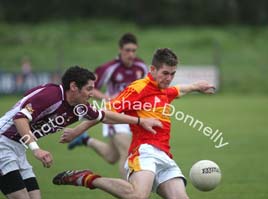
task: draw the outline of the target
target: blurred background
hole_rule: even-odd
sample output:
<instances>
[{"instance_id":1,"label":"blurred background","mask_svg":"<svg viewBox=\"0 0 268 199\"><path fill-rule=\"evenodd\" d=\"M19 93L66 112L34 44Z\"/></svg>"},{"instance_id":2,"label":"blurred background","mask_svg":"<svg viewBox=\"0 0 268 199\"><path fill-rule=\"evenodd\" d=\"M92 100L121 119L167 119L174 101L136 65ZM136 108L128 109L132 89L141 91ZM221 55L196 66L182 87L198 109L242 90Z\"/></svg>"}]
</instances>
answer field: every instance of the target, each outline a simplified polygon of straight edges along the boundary
<instances>
[{"instance_id":1,"label":"blurred background","mask_svg":"<svg viewBox=\"0 0 268 199\"><path fill-rule=\"evenodd\" d=\"M265 168L267 162L267 157L268 79L268 0L168 0L103 0L93 1L78 0L74 1L66 0L48 0L44 1L28 0L0 0L0 112L2 116L21 96L24 91L36 85L48 82L59 82L61 75L67 67L74 65L84 66L91 70L116 56L118 52L118 40L123 33L132 32L138 37L139 45L138 54L149 66L154 51L158 48L165 47L173 49L178 55L183 69L181 75L176 77L177 81L184 80L206 77L214 82L218 87L217 95L211 97L192 95L176 102L176 106L212 127L223 132L224 140L230 143L221 149L215 149L212 141L186 124L180 123L173 118L172 145L174 156L187 176L191 165L199 159L211 159L217 162L221 167L223 174L222 184L214 191L207 193L199 192L189 184L187 189L191 198L222 199L267 199L268 172ZM53 152L55 163L54 167L48 170L42 168L40 163L28 155L35 168L44 198L113 198L99 190L91 191L71 187L66 188L56 187L51 184L51 178L59 171L72 168L91 168L106 176L118 176L117 166L112 166L107 164L91 151L83 149L78 149L71 153L66 150L66 146L57 144L59 135L55 135L39 141L44 148ZM101 138L100 127L92 129L93 136ZM158 198L155 194L151 198Z\"/></svg>"},{"instance_id":2,"label":"blurred background","mask_svg":"<svg viewBox=\"0 0 268 199\"><path fill-rule=\"evenodd\" d=\"M61 74L64 69L72 65L81 65L93 69L105 61L115 57L118 49L117 41L124 32L132 32L137 35L140 47L138 53L140 57L144 59L146 63L150 65L152 54L157 47L170 47L179 55L182 65L190 65L215 66L220 70L221 91L238 93L268 93L268 81L266 77L268 72L268 59L267 55L268 37L267 23L268 19L268 2L264 0L251 1L247 0L151 0L144 1L116 0L83 1L85 0L69 1L54 0L40 1L28 0L22 1L16 0L10 1L0 0L0 72L22 73L24 75L16 77L17 86L11 74L1 75L0 93L10 93L31 87L35 82L42 83L48 79L57 80L57 74ZM29 73L40 73L32 78L23 87L22 82ZM44 72L50 72L49 78Z\"/></svg>"}]
</instances>

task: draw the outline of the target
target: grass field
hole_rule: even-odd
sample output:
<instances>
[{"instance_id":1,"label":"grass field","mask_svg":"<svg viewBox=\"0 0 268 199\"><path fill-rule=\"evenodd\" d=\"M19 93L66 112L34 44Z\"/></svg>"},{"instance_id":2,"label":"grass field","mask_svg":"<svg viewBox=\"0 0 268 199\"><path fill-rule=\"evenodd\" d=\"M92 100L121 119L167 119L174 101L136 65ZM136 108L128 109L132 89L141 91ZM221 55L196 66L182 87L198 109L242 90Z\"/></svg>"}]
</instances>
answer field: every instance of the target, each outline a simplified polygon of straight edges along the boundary
<instances>
[{"instance_id":1,"label":"grass field","mask_svg":"<svg viewBox=\"0 0 268 199\"><path fill-rule=\"evenodd\" d=\"M191 95L175 102L176 110L188 114L201 121L206 125L214 129L219 129L223 134L224 140L230 143L219 150L214 147L215 143L196 129L191 127L187 124L173 118L172 137L171 145L174 158L180 166L187 177L191 165L198 160L203 159L208 159L213 160L218 163L221 168L223 175L222 181L219 187L213 191L209 192L203 192L197 191L189 182L187 190L191 199L268 199L267 183L268 171L266 167L268 163L267 156L268 152L267 143L268 137L267 133L268 103L268 97L263 95L241 96L243 95L219 95L211 96ZM29 152L28 156L30 161L33 165L39 181L42 192L43 199L78 199L85 198L108 199L113 197L99 190L88 190L80 187L62 186L54 186L51 182L52 177L57 173L63 170L89 168L105 176L118 177L118 173L117 166L113 166L106 163L92 151L82 148L71 151L67 151L66 146L58 143L60 133L41 139L39 143L41 147L53 153L54 159L54 164L52 168L48 169L43 168L39 161L35 160ZM1 115L10 108L19 97L0 97L0 111ZM91 131L91 136L101 138L100 129L100 124ZM151 198L158 199L158 196L152 194ZM0 198L4 198L1 194Z\"/></svg>"}]
</instances>

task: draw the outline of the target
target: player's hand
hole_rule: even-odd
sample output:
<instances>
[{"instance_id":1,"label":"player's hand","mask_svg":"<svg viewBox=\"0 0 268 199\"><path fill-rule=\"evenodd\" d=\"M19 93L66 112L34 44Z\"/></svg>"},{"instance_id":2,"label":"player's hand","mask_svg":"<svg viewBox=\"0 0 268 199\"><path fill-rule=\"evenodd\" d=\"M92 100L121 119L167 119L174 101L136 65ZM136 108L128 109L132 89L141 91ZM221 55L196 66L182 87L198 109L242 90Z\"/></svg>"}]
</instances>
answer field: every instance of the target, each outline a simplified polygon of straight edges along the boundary
<instances>
[{"instance_id":1,"label":"player's hand","mask_svg":"<svg viewBox=\"0 0 268 199\"><path fill-rule=\"evenodd\" d=\"M35 157L42 162L44 167L48 168L51 167L51 166L53 162L53 158L51 154L50 153L50 152L40 149L37 149L33 151Z\"/></svg>"},{"instance_id":2,"label":"player's hand","mask_svg":"<svg viewBox=\"0 0 268 199\"><path fill-rule=\"evenodd\" d=\"M206 81L201 81L197 82L193 84L196 90L202 93L207 94L214 94L215 92L215 86L214 86L210 84Z\"/></svg>"},{"instance_id":3,"label":"player's hand","mask_svg":"<svg viewBox=\"0 0 268 199\"><path fill-rule=\"evenodd\" d=\"M58 142L63 143L68 143L72 141L75 137L74 132L75 134L74 129L70 128L65 128L63 131L63 133L60 138L60 141Z\"/></svg>"},{"instance_id":4,"label":"player's hand","mask_svg":"<svg viewBox=\"0 0 268 199\"><path fill-rule=\"evenodd\" d=\"M150 118L140 118L140 124L142 127L148 131L149 131L154 134L158 133L152 128L154 127L158 127L162 128L162 123L158 120Z\"/></svg>"}]
</instances>

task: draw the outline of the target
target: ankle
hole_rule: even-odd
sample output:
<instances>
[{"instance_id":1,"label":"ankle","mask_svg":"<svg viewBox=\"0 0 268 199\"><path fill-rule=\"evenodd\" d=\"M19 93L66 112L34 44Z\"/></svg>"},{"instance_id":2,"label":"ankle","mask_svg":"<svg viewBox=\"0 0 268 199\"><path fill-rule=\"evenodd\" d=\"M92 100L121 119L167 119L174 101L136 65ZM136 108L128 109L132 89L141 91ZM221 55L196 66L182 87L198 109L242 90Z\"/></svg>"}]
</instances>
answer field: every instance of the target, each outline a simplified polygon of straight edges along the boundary
<instances>
[{"instance_id":1,"label":"ankle","mask_svg":"<svg viewBox=\"0 0 268 199\"><path fill-rule=\"evenodd\" d=\"M102 177L101 176L96 174L92 174L85 176L83 180L85 182L83 183L85 187L89 187L87 188L93 189L97 188L93 182L98 178Z\"/></svg>"},{"instance_id":2,"label":"ankle","mask_svg":"<svg viewBox=\"0 0 268 199\"><path fill-rule=\"evenodd\" d=\"M82 143L86 146L87 146L89 141L91 138L92 137L88 136L82 139Z\"/></svg>"}]
</instances>

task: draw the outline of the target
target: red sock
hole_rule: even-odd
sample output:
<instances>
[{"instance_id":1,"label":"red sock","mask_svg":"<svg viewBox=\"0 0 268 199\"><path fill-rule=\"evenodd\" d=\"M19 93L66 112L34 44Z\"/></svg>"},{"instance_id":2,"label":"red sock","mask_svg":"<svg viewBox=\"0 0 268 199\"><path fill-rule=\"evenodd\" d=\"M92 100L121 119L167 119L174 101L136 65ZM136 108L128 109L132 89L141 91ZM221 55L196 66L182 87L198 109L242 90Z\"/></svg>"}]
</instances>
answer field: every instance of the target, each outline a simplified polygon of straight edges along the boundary
<instances>
[{"instance_id":1,"label":"red sock","mask_svg":"<svg viewBox=\"0 0 268 199\"><path fill-rule=\"evenodd\" d=\"M91 189L95 189L96 188L92 183L95 179L101 177L101 176L94 174L87 174L89 175L85 175L82 180L82 182L83 186L87 187Z\"/></svg>"}]
</instances>

